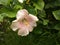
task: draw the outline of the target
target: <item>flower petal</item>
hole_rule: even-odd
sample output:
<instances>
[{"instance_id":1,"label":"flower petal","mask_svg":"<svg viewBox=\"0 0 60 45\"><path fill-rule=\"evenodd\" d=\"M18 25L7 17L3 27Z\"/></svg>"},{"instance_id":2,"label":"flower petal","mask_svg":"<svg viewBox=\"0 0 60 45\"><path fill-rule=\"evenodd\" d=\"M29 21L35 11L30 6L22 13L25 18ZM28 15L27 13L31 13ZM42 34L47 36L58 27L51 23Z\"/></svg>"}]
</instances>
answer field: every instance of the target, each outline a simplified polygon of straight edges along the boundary
<instances>
[{"instance_id":1,"label":"flower petal","mask_svg":"<svg viewBox=\"0 0 60 45\"><path fill-rule=\"evenodd\" d=\"M23 3L24 0L17 0L21 3Z\"/></svg>"},{"instance_id":2,"label":"flower petal","mask_svg":"<svg viewBox=\"0 0 60 45\"><path fill-rule=\"evenodd\" d=\"M18 20L21 19L19 20L23 19L27 14L28 16L28 11L24 9L23 10L19 10L17 13L16 17Z\"/></svg>"},{"instance_id":3,"label":"flower petal","mask_svg":"<svg viewBox=\"0 0 60 45\"><path fill-rule=\"evenodd\" d=\"M38 21L38 18L35 16L31 14L28 15L35 21Z\"/></svg>"},{"instance_id":4,"label":"flower petal","mask_svg":"<svg viewBox=\"0 0 60 45\"><path fill-rule=\"evenodd\" d=\"M29 24L30 25L34 27L38 26L37 25L35 19L29 15L25 17L25 18Z\"/></svg>"},{"instance_id":5,"label":"flower petal","mask_svg":"<svg viewBox=\"0 0 60 45\"><path fill-rule=\"evenodd\" d=\"M18 30L18 35L25 36L26 36L30 33L29 32L28 30L27 30L22 29Z\"/></svg>"},{"instance_id":6,"label":"flower petal","mask_svg":"<svg viewBox=\"0 0 60 45\"><path fill-rule=\"evenodd\" d=\"M30 25L34 27L38 26L37 25L36 22L30 22Z\"/></svg>"},{"instance_id":7,"label":"flower petal","mask_svg":"<svg viewBox=\"0 0 60 45\"><path fill-rule=\"evenodd\" d=\"M16 31L18 29L18 25L19 25L17 21L18 20L14 20L11 25L11 29L14 31Z\"/></svg>"},{"instance_id":8,"label":"flower petal","mask_svg":"<svg viewBox=\"0 0 60 45\"><path fill-rule=\"evenodd\" d=\"M34 27L33 27L30 25L25 27L27 28L29 32L32 32Z\"/></svg>"}]
</instances>

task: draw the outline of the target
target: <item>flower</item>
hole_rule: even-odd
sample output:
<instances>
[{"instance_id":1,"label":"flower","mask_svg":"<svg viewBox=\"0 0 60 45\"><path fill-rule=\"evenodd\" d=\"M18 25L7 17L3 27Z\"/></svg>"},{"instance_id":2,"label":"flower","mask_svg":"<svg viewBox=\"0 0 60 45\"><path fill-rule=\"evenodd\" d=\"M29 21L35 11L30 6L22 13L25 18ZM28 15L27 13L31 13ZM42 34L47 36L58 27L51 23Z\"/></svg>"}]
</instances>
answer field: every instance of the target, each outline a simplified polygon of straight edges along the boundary
<instances>
[{"instance_id":1,"label":"flower","mask_svg":"<svg viewBox=\"0 0 60 45\"><path fill-rule=\"evenodd\" d=\"M21 3L22 3L27 0L17 0Z\"/></svg>"},{"instance_id":2,"label":"flower","mask_svg":"<svg viewBox=\"0 0 60 45\"><path fill-rule=\"evenodd\" d=\"M37 26L36 21L38 21L38 18L35 16L31 14L30 15L26 9L23 9L18 11L16 16L16 20L12 21L11 27L13 31L19 30L18 31L18 35L25 36L26 36L30 33L28 32L32 32L34 27L36 27Z\"/></svg>"}]
</instances>

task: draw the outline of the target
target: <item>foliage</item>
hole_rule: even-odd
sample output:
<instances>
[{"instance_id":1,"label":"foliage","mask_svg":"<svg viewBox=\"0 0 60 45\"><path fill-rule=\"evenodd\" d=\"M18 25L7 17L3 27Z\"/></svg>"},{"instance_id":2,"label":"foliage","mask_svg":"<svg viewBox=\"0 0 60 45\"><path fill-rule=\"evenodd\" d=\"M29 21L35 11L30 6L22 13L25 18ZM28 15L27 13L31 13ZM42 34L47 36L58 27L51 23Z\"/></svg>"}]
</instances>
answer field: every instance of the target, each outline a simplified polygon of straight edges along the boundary
<instances>
[{"instance_id":1,"label":"foliage","mask_svg":"<svg viewBox=\"0 0 60 45\"><path fill-rule=\"evenodd\" d=\"M60 0L33 0L27 1L29 0L24 1L24 3L20 4L22 3L18 2L18 0L0 0L0 45L60 45ZM34 28L33 32L31 32L28 36L22 37L17 35L17 32L13 32L10 27L12 21L15 19L17 11L21 9L27 9L29 12L30 13L37 16L39 19L39 21L37 23L37 27Z\"/></svg>"}]
</instances>

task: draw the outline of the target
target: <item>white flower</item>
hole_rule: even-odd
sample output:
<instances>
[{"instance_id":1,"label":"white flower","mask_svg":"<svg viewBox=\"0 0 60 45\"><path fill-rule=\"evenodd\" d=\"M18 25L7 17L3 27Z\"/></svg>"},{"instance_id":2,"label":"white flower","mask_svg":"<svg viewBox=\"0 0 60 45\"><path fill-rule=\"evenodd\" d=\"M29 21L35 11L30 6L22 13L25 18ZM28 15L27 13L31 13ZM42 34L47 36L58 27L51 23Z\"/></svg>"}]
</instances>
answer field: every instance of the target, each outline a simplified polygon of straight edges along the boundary
<instances>
[{"instance_id":1,"label":"white flower","mask_svg":"<svg viewBox=\"0 0 60 45\"><path fill-rule=\"evenodd\" d=\"M22 3L27 0L17 0L21 3Z\"/></svg>"},{"instance_id":2,"label":"white flower","mask_svg":"<svg viewBox=\"0 0 60 45\"><path fill-rule=\"evenodd\" d=\"M19 10L17 13L16 18L17 19L13 21L11 25L12 30L14 31L18 30L18 35L25 36L26 36L30 33L28 32L32 32L34 27L36 27L37 26L36 21L38 21L38 18L35 16L31 14L30 15L26 9L22 9L24 10Z\"/></svg>"}]
</instances>

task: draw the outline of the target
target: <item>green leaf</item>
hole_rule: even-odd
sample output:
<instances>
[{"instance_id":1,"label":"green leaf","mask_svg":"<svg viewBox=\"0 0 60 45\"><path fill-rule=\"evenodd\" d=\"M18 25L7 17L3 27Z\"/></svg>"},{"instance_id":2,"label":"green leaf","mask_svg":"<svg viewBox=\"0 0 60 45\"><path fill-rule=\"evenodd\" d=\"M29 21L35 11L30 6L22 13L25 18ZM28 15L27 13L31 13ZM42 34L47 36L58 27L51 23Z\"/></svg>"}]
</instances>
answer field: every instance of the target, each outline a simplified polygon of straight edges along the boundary
<instances>
[{"instance_id":1,"label":"green leaf","mask_svg":"<svg viewBox=\"0 0 60 45\"><path fill-rule=\"evenodd\" d=\"M60 6L60 0L55 0L54 3L52 2L46 4L45 8L47 9L51 7L51 8L55 8L55 6Z\"/></svg>"},{"instance_id":2,"label":"green leaf","mask_svg":"<svg viewBox=\"0 0 60 45\"><path fill-rule=\"evenodd\" d=\"M1 13L0 16L0 22L3 22L3 18L6 16L5 13Z\"/></svg>"},{"instance_id":3,"label":"green leaf","mask_svg":"<svg viewBox=\"0 0 60 45\"><path fill-rule=\"evenodd\" d=\"M20 5L16 5L15 4L14 9L22 9L22 6Z\"/></svg>"},{"instance_id":4,"label":"green leaf","mask_svg":"<svg viewBox=\"0 0 60 45\"><path fill-rule=\"evenodd\" d=\"M36 11L32 6L26 5L25 4L24 8L27 9L30 14L36 15Z\"/></svg>"},{"instance_id":5,"label":"green leaf","mask_svg":"<svg viewBox=\"0 0 60 45\"><path fill-rule=\"evenodd\" d=\"M37 28L39 29L35 28L33 32L35 34L42 34L42 29Z\"/></svg>"},{"instance_id":6,"label":"green leaf","mask_svg":"<svg viewBox=\"0 0 60 45\"><path fill-rule=\"evenodd\" d=\"M0 16L0 22L4 21L3 20L3 16L4 17L1 13Z\"/></svg>"},{"instance_id":7,"label":"green leaf","mask_svg":"<svg viewBox=\"0 0 60 45\"><path fill-rule=\"evenodd\" d=\"M59 30L60 30L60 23L59 23L55 25L54 28L54 29Z\"/></svg>"},{"instance_id":8,"label":"green leaf","mask_svg":"<svg viewBox=\"0 0 60 45\"><path fill-rule=\"evenodd\" d=\"M0 0L0 4L5 5L6 5L10 4L11 0Z\"/></svg>"},{"instance_id":9,"label":"green leaf","mask_svg":"<svg viewBox=\"0 0 60 45\"><path fill-rule=\"evenodd\" d=\"M41 17L42 18L46 18L46 14L44 10L38 12L39 14L39 19Z\"/></svg>"},{"instance_id":10,"label":"green leaf","mask_svg":"<svg viewBox=\"0 0 60 45\"><path fill-rule=\"evenodd\" d=\"M34 5L36 9L43 10L44 6L44 1L43 0L39 0L36 2L34 2Z\"/></svg>"},{"instance_id":11,"label":"green leaf","mask_svg":"<svg viewBox=\"0 0 60 45\"><path fill-rule=\"evenodd\" d=\"M47 25L49 21L50 20L45 19L44 21L43 19L43 25Z\"/></svg>"},{"instance_id":12,"label":"green leaf","mask_svg":"<svg viewBox=\"0 0 60 45\"><path fill-rule=\"evenodd\" d=\"M60 10L55 10L57 11L53 11L53 14L56 19L56 20L60 20Z\"/></svg>"},{"instance_id":13,"label":"green leaf","mask_svg":"<svg viewBox=\"0 0 60 45\"><path fill-rule=\"evenodd\" d=\"M16 16L16 10L10 10L5 8L1 8L3 9L0 9L0 12L5 14L5 16L12 18Z\"/></svg>"}]
</instances>

